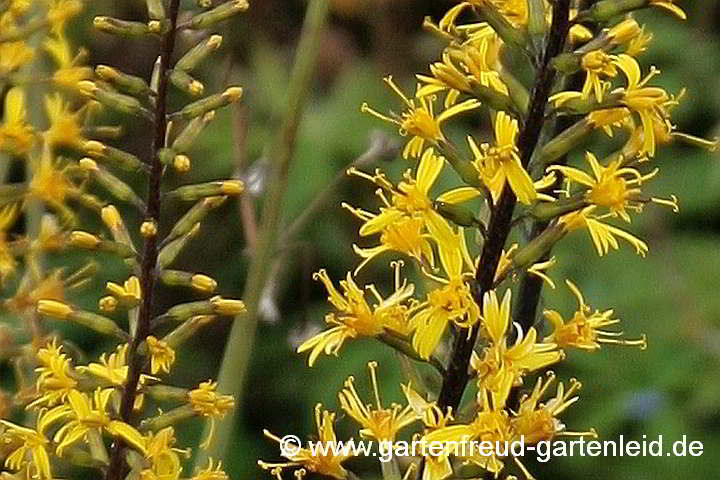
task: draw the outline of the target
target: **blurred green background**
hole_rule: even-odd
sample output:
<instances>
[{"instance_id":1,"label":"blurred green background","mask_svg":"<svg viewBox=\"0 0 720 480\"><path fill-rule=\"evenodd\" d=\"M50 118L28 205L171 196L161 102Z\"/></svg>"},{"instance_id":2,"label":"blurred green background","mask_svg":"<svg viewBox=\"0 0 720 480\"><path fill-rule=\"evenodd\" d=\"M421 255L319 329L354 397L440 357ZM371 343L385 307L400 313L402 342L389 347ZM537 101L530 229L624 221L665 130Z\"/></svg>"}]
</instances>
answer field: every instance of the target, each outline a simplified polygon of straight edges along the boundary
<instances>
[{"instance_id":1,"label":"blurred green background","mask_svg":"<svg viewBox=\"0 0 720 480\"><path fill-rule=\"evenodd\" d=\"M281 436L292 433L303 438L313 433L312 409L317 401L335 410L337 393L346 377L354 374L361 389L368 393L366 362L378 359L385 403L402 400L400 366L393 352L368 339L347 343L339 358L321 357L313 369L306 367L306 357L293 353L299 342L320 328L327 308L324 289L311 279L311 273L324 266L335 280L358 263L350 245L357 240L358 223L339 203L343 201L372 210L378 205L371 185L355 178L336 182L338 174L369 147L374 129L395 140L393 128L359 112L364 100L381 111L400 108L398 100L384 85L381 77L389 73L410 92L413 72L426 72L428 62L438 58L442 45L419 28L426 14L437 19L451 3L438 0L335 0L332 18L319 55L312 94L302 122L283 208L287 226L329 185L337 185L303 231L279 251L284 267L266 298L265 313L254 342L250 365L237 365L238 374L247 370L245 394L238 402L237 429L226 467L234 479L266 477L256 466L256 459L279 460L277 445L262 436L263 427ZM594 354L572 353L557 371L561 378L578 377L584 384L580 400L563 417L570 431L595 427L603 439L665 436L666 443L686 437L704 442L705 454L698 458L562 458L530 467L538 479L624 479L717 478L720 434L720 166L716 155L679 146L661 150L656 162L662 171L649 188L657 196L679 195L681 211L677 215L664 208L650 208L632 225L632 231L648 241L652 250L646 259L635 256L628 247L599 260L585 232L572 235L554 251L559 261L552 274L557 280L568 276L580 286L589 304L599 309L614 308L629 339L648 334L649 350L609 346ZM277 128L285 100L287 80L306 5L300 0L256 0L248 13L222 29L226 41L217 60L206 63L202 79L211 92L230 82L247 89L242 108L220 113L195 150L191 177L172 177L171 183L242 175L250 180L255 197L246 197L245 212L260 209L264 182L263 153ZM682 2L690 21L682 23L657 10L636 15L655 33L654 41L641 63L662 69L659 84L676 93L685 85L689 92L673 117L682 131L713 138L720 118L720 5L712 1ZM243 227L241 205L232 201L213 214L177 266L214 275L226 296L241 295L248 263L248 229ZM92 63L107 63L147 77L157 51L153 42L121 43L118 39L93 32L89 22L95 13L129 19L144 19L144 1L95 0L73 26L74 38L90 50ZM176 384L191 385L216 375L231 321L224 318L204 330L180 351L172 377ZM385 256L360 274L360 282L376 282L382 291L391 284ZM138 154L144 154L150 141L147 131L131 126L121 146ZM566 314L575 310L574 299L566 288L546 293L545 303ZM178 428L182 443L195 442L201 433L199 419ZM75 330L67 334L90 352L99 352L105 346ZM377 464L355 460L350 465L365 478L380 476ZM100 295L105 276L77 301L90 307ZM397 178L410 164L398 158L381 166ZM115 282L124 277L120 265L109 264L102 273ZM356 434L355 427L346 417L337 429L345 435ZM168 228L181 212L171 207L164 212ZM185 292L168 291L161 301L168 305ZM190 46L192 38L181 37L180 51Z\"/></svg>"}]
</instances>

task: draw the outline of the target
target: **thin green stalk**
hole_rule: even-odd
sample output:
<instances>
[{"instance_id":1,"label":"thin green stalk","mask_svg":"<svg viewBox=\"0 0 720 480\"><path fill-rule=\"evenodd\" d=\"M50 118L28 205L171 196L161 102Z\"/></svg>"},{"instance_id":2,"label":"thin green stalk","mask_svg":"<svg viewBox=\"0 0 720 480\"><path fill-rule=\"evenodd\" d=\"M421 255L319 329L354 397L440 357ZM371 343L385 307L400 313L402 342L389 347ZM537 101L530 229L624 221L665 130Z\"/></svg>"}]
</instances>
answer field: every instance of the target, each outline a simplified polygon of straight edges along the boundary
<instances>
[{"instance_id":1,"label":"thin green stalk","mask_svg":"<svg viewBox=\"0 0 720 480\"><path fill-rule=\"evenodd\" d=\"M277 249L277 240L281 223L283 199L287 188L289 168L294 154L296 137L302 113L309 93L316 60L329 9L328 0L312 0L309 4L288 88L288 104L281 128L269 152L272 170L254 254L249 269L243 298L248 312L234 323L227 344L218 379L218 391L236 397L236 408L217 426L212 444L207 450L199 451L196 460L196 466L205 464L208 458L222 459L227 451L235 424L235 417L241 406L240 400L249 364L249 360L258 320L258 308L264 288L271 274L272 261ZM206 435L210 427L206 425Z\"/></svg>"}]
</instances>

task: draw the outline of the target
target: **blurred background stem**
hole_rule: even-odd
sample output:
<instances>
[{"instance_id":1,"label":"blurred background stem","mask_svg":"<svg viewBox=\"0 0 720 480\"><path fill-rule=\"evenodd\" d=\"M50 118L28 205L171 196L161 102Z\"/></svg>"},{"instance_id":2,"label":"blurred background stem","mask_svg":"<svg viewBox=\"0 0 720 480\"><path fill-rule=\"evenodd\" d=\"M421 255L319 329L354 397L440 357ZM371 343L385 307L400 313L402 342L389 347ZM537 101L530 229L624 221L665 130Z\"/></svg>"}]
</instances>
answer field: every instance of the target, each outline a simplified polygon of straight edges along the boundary
<instances>
[{"instance_id":1,"label":"blurred background stem","mask_svg":"<svg viewBox=\"0 0 720 480\"><path fill-rule=\"evenodd\" d=\"M288 87L288 102L281 127L269 150L270 172L268 191L265 200L257 240L249 269L243 298L247 307L247 315L237 318L230 333L218 378L218 391L235 396L236 404L234 411L222 422L218 423L214 438L208 449L199 451L195 463L199 466L204 465L208 458L222 459L227 451L236 423L235 419L242 407L240 401L258 320L258 309L265 285L270 277L274 256L278 247L277 242L283 209L283 201L287 187L289 168L294 154L297 132L302 114L310 89L321 40L327 21L329 6L329 0L311 0L308 7ZM208 424L204 435L210 433Z\"/></svg>"}]
</instances>

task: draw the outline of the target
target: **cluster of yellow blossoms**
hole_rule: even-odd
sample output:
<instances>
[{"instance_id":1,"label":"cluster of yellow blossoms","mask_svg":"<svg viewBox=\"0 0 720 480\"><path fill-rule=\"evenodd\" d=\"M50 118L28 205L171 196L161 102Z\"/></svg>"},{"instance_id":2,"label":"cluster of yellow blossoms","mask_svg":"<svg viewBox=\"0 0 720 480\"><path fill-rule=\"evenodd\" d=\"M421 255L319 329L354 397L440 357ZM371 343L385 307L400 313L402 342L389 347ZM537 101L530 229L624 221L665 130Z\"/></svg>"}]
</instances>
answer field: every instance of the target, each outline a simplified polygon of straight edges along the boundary
<instances>
[{"instance_id":1,"label":"cluster of yellow blossoms","mask_svg":"<svg viewBox=\"0 0 720 480\"><path fill-rule=\"evenodd\" d=\"M203 96L204 85L192 76L200 63L221 46L222 36L205 34L207 29L249 8L247 1L199 2L193 9L181 12L179 0L147 0L148 19L140 22L97 16L93 25L102 32L127 37L156 37L162 45L151 81L106 66L86 67L87 51L74 49L65 33L66 24L85 8L81 0L10 0L0 2L0 87L4 106L0 132L0 309L0 347L3 363L12 364L17 392L12 396L0 390L0 462L3 466L2 478L47 480L78 475L74 467L92 468L107 478L227 480L221 464L213 462L188 476L182 470L191 450L177 449L174 427L189 418L204 418L212 425L235 406L232 396L219 394L216 382L206 381L193 388L173 386L167 380L180 345L218 316L234 316L245 312L244 302L214 294L218 284L206 274L170 269L176 257L195 236L208 213L244 190L239 180L208 181L161 192L164 177L183 174L191 168L190 153L200 132L212 121L216 110L239 100L243 89L233 86L220 93ZM109 144L122 135L121 127L97 125L93 118L106 109L147 123L154 135L151 158L143 159ZM106 283L107 294L98 300L98 314L72 303L69 292L92 282L100 264L112 257L122 260L128 277ZM112 348L93 362L70 341L63 340L55 326L70 323L88 328L97 343L112 341ZM161 313L155 299L159 286L184 287L193 293L193 301L178 304ZM165 199L195 204L176 223L165 226L160 201ZM60 253L64 262L73 251L94 258L75 271L45 268ZM192 31L192 45L173 65L175 37L180 30ZM170 112L167 100L172 86L191 99L179 111ZM89 218L103 227L97 234L81 229L80 220ZM24 172L24 181L9 182L11 172ZM145 182L148 195L137 194L132 186ZM132 230L124 218L142 218ZM201 447L212 440L212 429Z\"/></svg>"},{"instance_id":2,"label":"cluster of yellow blossoms","mask_svg":"<svg viewBox=\"0 0 720 480\"><path fill-rule=\"evenodd\" d=\"M717 143L677 132L669 114L680 98L651 83L660 72L653 67L645 76L637 59L647 48L652 37L632 16L633 10L658 6L683 19L686 13L671 0L572 2L568 0L467 0L452 7L438 24L426 19L425 27L447 45L440 61L430 64L429 73L418 75L414 97L405 93L389 76L384 80L403 102L401 114L383 114L364 104L361 110L397 126L407 142L402 156L412 164L397 184L382 172L347 171L374 184L382 205L377 211L342 205L363 222L358 235L372 238L370 246L353 246L362 263L336 287L323 269L315 275L326 287L333 311L325 317L330 328L302 343L297 352L309 352L310 367L324 354L337 356L346 341L371 336L415 360L435 367L443 384L439 392L423 383L423 374L411 375L403 390L409 404L383 407L377 393L376 364L370 364L375 403L369 405L358 396L351 377L339 395L340 409L361 426L360 437L393 441L400 430L416 423L416 438L442 442L474 440L508 442L522 438L530 444L567 435L595 435L595 431L568 432L558 416L578 399L579 381L559 382L552 395L548 393L556 378L548 368L564 359L566 349L596 351L604 344L646 347L646 338L623 339L612 310L593 310L573 282L565 280L579 308L568 316L553 310L543 311L550 330L546 336L531 299L519 298L511 310L511 296L547 284L553 288L551 247L574 230L586 230L600 257L628 242L643 257L648 251L647 243L620 227L651 202L677 209L677 200L658 198L645 193L645 186L658 172L651 164L659 146L678 141L715 150ZM522 463L506 451L486 456L455 457L448 452L407 459L406 479L442 480L454 474L464 478L532 476ZM259 463L280 479L283 468L295 468L298 476L310 471L340 479L353 478L342 464L349 455L312 455L306 448L281 463ZM386 296L356 278L369 261L390 253L415 263L419 286L404 280L399 259L393 261L394 289ZM625 141L618 149L601 160L592 151L580 151L585 163L568 165L597 129ZM471 134L459 143L446 125L465 116L486 123L492 136L482 140ZM526 86L504 65L512 58L529 60L535 72L534 84ZM334 443L333 414L316 407L319 441ZM451 169L463 184L440 195L432 191L439 177ZM530 238L510 244L510 232L519 224L532 225ZM528 395L519 391L532 375L539 377ZM400 479L399 469L382 467L386 479ZM472 400L461 403L467 384L474 384Z\"/></svg>"}]
</instances>

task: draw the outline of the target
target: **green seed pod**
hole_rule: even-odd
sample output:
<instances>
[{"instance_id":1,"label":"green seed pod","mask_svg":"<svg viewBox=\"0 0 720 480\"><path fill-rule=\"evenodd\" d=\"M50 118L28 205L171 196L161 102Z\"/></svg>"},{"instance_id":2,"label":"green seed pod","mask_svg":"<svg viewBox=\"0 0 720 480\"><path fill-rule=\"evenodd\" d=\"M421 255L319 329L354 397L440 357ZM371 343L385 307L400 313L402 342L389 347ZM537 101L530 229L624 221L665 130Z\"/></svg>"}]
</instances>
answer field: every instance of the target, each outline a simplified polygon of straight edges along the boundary
<instances>
[{"instance_id":1,"label":"green seed pod","mask_svg":"<svg viewBox=\"0 0 720 480\"><path fill-rule=\"evenodd\" d=\"M212 9L194 16L184 27L197 30L207 28L232 17L237 14L244 12L249 8L249 4L247 0L232 0L219 5Z\"/></svg>"},{"instance_id":2,"label":"green seed pod","mask_svg":"<svg viewBox=\"0 0 720 480\"><path fill-rule=\"evenodd\" d=\"M122 20L105 16L96 16L93 21L93 26L98 30L107 33L116 35L133 36L145 35L151 33L149 26L146 23Z\"/></svg>"},{"instance_id":3,"label":"green seed pod","mask_svg":"<svg viewBox=\"0 0 720 480\"><path fill-rule=\"evenodd\" d=\"M147 7L148 13L149 18L156 20L164 19L166 16L163 0L146 0Z\"/></svg>"},{"instance_id":4,"label":"green seed pod","mask_svg":"<svg viewBox=\"0 0 720 480\"><path fill-rule=\"evenodd\" d=\"M109 146L97 141L89 141L82 145L87 154L94 158L100 158L108 160L122 169L128 171L138 171L146 168L145 164L136 156L128 152Z\"/></svg>"},{"instance_id":5,"label":"green seed pod","mask_svg":"<svg viewBox=\"0 0 720 480\"><path fill-rule=\"evenodd\" d=\"M555 161L573 149L583 141L592 133L594 127L587 118L583 118L559 134L543 146L539 151L536 158L533 161L533 167L537 165L543 168Z\"/></svg>"},{"instance_id":6,"label":"green seed pod","mask_svg":"<svg viewBox=\"0 0 720 480\"><path fill-rule=\"evenodd\" d=\"M225 181L218 181L182 186L166 194L172 198L176 198L185 201L192 201L208 197L238 195L244 191L244 183L239 180L227 180Z\"/></svg>"},{"instance_id":7,"label":"green seed pod","mask_svg":"<svg viewBox=\"0 0 720 480\"><path fill-rule=\"evenodd\" d=\"M224 92L219 94L215 94L205 98L196 101L186 106L181 110L172 114L170 118L183 118L189 120L200 116L210 111L223 107L240 100L244 90L240 87L230 87Z\"/></svg>"},{"instance_id":8,"label":"green seed pod","mask_svg":"<svg viewBox=\"0 0 720 480\"><path fill-rule=\"evenodd\" d=\"M172 149L176 151L185 153L190 150L198 136L209 123L215 118L215 113L213 109L202 116L192 119L175 139L172 144Z\"/></svg>"},{"instance_id":9,"label":"green seed pod","mask_svg":"<svg viewBox=\"0 0 720 480\"><path fill-rule=\"evenodd\" d=\"M200 96L204 91L204 85L184 71L175 69L170 72L170 80L175 87L193 96Z\"/></svg>"},{"instance_id":10,"label":"green seed pod","mask_svg":"<svg viewBox=\"0 0 720 480\"><path fill-rule=\"evenodd\" d=\"M186 53L175 65L175 69L190 72L195 69L200 62L201 62L220 47L222 43L222 36L215 34L202 41Z\"/></svg>"},{"instance_id":11,"label":"green seed pod","mask_svg":"<svg viewBox=\"0 0 720 480\"><path fill-rule=\"evenodd\" d=\"M119 112L136 116L142 116L152 120L152 115L148 109L144 107L138 99L133 97L102 88L92 81L82 81L78 83L78 88L81 93L94 99L110 108Z\"/></svg>"},{"instance_id":12,"label":"green seed pod","mask_svg":"<svg viewBox=\"0 0 720 480\"><path fill-rule=\"evenodd\" d=\"M96 74L102 79L116 86L121 90L133 95L149 95L151 91L149 86L145 80L139 77L127 74L107 65L98 65L95 69Z\"/></svg>"},{"instance_id":13,"label":"green seed pod","mask_svg":"<svg viewBox=\"0 0 720 480\"><path fill-rule=\"evenodd\" d=\"M167 237L166 242L170 241L187 234L197 225L203 220L210 211L222 205L226 200L227 196L217 196L205 198L197 203L176 223Z\"/></svg>"}]
</instances>

